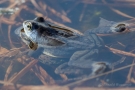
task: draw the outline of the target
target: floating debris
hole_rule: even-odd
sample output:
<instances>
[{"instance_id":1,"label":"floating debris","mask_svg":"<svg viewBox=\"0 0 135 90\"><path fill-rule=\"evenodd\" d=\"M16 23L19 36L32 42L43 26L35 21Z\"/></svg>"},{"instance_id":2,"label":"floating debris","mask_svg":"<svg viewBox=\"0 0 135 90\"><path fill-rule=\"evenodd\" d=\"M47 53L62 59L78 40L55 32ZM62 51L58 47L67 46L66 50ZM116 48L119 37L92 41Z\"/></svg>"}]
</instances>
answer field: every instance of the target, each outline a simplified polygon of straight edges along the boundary
<instances>
[{"instance_id":1,"label":"floating debris","mask_svg":"<svg viewBox=\"0 0 135 90\"><path fill-rule=\"evenodd\" d=\"M17 8L10 9L4 8L0 8L0 15L9 15L13 14L20 9L16 7Z\"/></svg>"},{"instance_id":2,"label":"floating debris","mask_svg":"<svg viewBox=\"0 0 135 90\"><path fill-rule=\"evenodd\" d=\"M26 2L26 0L15 0L15 2L19 5L20 5Z\"/></svg>"}]
</instances>

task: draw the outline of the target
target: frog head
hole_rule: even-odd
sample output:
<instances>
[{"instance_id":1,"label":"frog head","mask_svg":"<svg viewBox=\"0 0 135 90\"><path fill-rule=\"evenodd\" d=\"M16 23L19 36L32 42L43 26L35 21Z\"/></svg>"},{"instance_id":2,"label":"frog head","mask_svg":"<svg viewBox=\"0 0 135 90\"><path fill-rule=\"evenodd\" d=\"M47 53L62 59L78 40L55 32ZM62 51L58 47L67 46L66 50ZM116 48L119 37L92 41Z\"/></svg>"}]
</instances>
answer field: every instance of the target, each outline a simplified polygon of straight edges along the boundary
<instances>
[{"instance_id":1,"label":"frog head","mask_svg":"<svg viewBox=\"0 0 135 90\"><path fill-rule=\"evenodd\" d=\"M30 47L33 47L31 46L36 45L37 47L37 44L40 46L44 47L45 45L50 46L60 46L65 44L65 43L64 41L63 42L61 38L66 38L63 40L70 38L73 38L77 36L78 35L83 35L83 34L76 30L70 29L66 27L59 26L54 24L49 23L42 17L38 17L33 20L28 20L24 21L21 27L20 27L16 30L16 34L17 34L23 39L25 38L23 37L22 36L22 35L26 37L27 37L28 41L27 39L27 42L31 43L27 45ZM25 41L26 43L26 38Z\"/></svg>"}]
</instances>

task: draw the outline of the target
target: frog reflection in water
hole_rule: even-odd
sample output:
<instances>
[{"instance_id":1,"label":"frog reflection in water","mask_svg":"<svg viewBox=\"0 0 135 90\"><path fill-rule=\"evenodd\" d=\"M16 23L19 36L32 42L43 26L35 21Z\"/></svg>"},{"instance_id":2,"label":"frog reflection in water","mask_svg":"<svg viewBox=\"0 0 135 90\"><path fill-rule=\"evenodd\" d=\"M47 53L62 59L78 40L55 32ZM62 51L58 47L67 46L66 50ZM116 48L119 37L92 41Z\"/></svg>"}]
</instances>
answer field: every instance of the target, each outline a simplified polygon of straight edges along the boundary
<instances>
[{"instance_id":1,"label":"frog reflection in water","mask_svg":"<svg viewBox=\"0 0 135 90\"><path fill-rule=\"evenodd\" d=\"M16 34L20 36L25 43L30 47L28 48L35 50L41 47L44 48L43 54L44 54L51 58L52 59L56 59L57 57L57 62L59 62L58 60L64 59L68 59L68 61L58 66L55 71L58 74L64 73L67 74L82 74L86 73L89 75L93 75L101 73L110 68L111 70L111 66L110 63L112 63L120 59L120 57L114 54L105 48L102 39L95 34L94 35L95 32L89 30L84 33L84 34L76 30L65 27L54 25L49 23L45 21L43 17L38 17L33 20L27 20L23 22L23 26L19 28L16 30ZM107 32L117 33L115 34L127 31L128 31L128 25L125 24L125 23L118 26L118 24L115 28L111 27L114 23L114 25L117 23L111 22L109 27L108 23L108 31L106 28ZM89 71L87 72L83 72L83 69L87 69ZM102 19L102 17L100 22L106 21L107 20ZM100 25L101 27L105 25ZM101 31L100 34L102 31L102 30L98 30Z\"/></svg>"}]
</instances>

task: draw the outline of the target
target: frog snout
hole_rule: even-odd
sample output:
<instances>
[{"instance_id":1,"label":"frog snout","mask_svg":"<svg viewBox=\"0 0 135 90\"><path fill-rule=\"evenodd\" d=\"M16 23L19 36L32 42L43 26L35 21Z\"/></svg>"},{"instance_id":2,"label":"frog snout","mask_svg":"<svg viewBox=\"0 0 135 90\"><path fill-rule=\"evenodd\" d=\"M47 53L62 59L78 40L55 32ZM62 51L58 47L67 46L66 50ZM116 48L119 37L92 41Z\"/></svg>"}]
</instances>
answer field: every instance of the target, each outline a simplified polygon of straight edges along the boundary
<instances>
[{"instance_id":1,"label":"frog snout","mask_svg":"<svg viewBox=\"0 0 135 90\"><path fill-rule=\"evenodd\" d=\"M27 21L24 21L23 24L24 30L25 30L29 29L27 27Z\"/></svg>"},{"instance_id":2,"label":"frog snout","mask_svg":"<svg viewBox=\"0 0 135 90\"><path fill-rule=\"evenodd\" d=\"M26 22L25 20L23 23L23 27L25 28Z\"/></svg>"},{"instance_id":3,"label":"frog snout","mask_svg":"<svg viewBox=\"0 0 135 90\"><path fill-rule=\"evenodd\" d=\"M27 22L28 21L24 21L23 24L26 24Z\"/></svg>"}]
</instances>

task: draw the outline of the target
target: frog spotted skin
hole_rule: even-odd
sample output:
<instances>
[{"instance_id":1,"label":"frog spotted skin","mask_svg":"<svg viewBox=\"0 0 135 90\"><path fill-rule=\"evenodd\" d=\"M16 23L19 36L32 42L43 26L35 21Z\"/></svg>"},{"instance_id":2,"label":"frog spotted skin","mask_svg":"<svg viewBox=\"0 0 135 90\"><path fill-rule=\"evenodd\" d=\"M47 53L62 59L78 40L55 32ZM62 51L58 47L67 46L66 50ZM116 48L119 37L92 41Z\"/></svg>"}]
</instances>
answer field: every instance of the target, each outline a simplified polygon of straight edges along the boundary
<instances>
[{"instance_id":1,"label":"frog spotted skin","mask_svg":"<svg viewBox=\"0 0 135 90\"><path fill-rule=\"evenodd\" d=\"M48 56L52 58L52 59L55 58L61 59L62 58L67 58L69 59L68 62L61 65L56 68L55 72L59 74L62 73L74 73L76 72L72 70L70 70L74 68L66 69L64 68L65 66L66 65L70 67L86 68L88 69L89 68L90 69L90 73L88 74L98 74L103 72L107 69L105 68L111 68L110 65L110 63L115 62L115 60L109 60L108 62L108 57L103 57L98 54L102 54L102 52L101 52L104 47L104 43L103 43L102 39L95 34L90 31L86 31L84 34L80 32L73 29L70 29L66 27L62 27L57 25L50 24L43 19L45 18L39 17L38 17L33 20L27 20L23 22L23 26L22 26L16 30L16 34L29 46L31 46L31 48L35 46L38 48L42 47L44 49L43 53ZM110 56L113 54L107 52L106 55ZM116 29L118 30L117 31L121 32L124 29L120 30ZM123 24L122 27L123 28ZM36 45L37 43L37 47Z\"/></svg>"},{"instance_id":2,"label":"frog spotted skin","mask_svg":"<svg viewBox=\"0 0 135 90\"><path fill-rule=\"evenodd\" d=\"M87 38L87 36L82 34L81 32L73 30L72 31L68 29L62 28L62 29L56 26L50 26L46 21L45 23L44 18L41 22L40 20L42 19L37 18L33 20L27 20L23 22L23 26L24 30L23 34L25 33L26 36L33 42L37 43L39 47L44 47L44 53L53 56L67 57L73 54L71 53L77 50L75 49L79 50L86 49L92 49L94 47L98 47L102 46L102 40L99 40L102 39L93 34ZM98 39L96 43L95 43L93 38ZM56 28L51 28L54 27ZM55 53L56 52L58 53Z\"/></svg>"}]
</instances>

